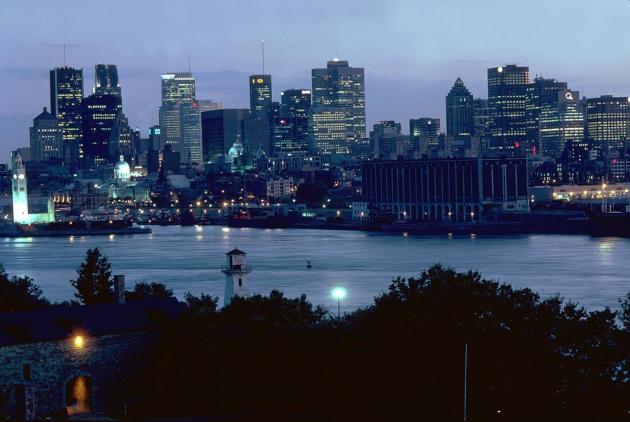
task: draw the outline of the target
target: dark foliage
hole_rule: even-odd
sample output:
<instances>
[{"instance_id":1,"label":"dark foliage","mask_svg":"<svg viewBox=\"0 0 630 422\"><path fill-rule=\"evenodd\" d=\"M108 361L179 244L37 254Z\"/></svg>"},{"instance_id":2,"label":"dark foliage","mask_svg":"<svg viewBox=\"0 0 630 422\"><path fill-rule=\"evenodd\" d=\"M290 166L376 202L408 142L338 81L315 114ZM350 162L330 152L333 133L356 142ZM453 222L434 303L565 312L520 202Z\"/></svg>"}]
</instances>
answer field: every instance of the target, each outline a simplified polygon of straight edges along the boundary
<instances>
[{"instance_id":1,"label":"dark foliage","mask_svg":"<svg viewBox=\"0 0 630 422\"><path fill-rule=\"evenodd\" d=\"M125 297L127 301L136 301L148 299L161 299L174 297L172 289L168 289L164 284L156 282L139 282L135 284L133 291L126 291Z\"/></svg>"},{"instance_id":2,"label":"dark foliage","mask_svg":"<svg viewBox=\"0 0 630 422\"><path fill-rule=\"evenodd\" d=\"M4 266L0 263L0 312L23 311L35 309L48 306L49 302L43 297L41 289L35 284L32 279L26 276L21 277L15 276L9 276L6 272Z\"/></svg>"},{"instance_id":3,"label":"dark foliage","mask_svg":"<svg viewBox=\"0 0 630 422\"><path fill-rule=\"evenodd\" d=\"M98 247L87 251L85 259L77 271L77 280L71 280L72 285L76 290L75 297L84 304L88 305L100 303L110 303L114 301L113 283L111 276L111 266L106 256L102 255Z\"/></svg>"},{"instance_id":4,"label":"dark foliage","mask_svg":"<svg viewBox=\"0 0 630 422\"><path fill-rule=\"evenodd\" d=\"M307 421L356 420L417 420L440 421L463 420L464 348L468 344L468 418L472 421L525 421L540 420L565 421L626 420L630 406L628 383L628 357L630 353L627 328L630 298L625 299L620 316L608 309L590 312L556 297L543 300L536 293L483 279L477 272L459 273L436 265L415 278L394 280L388 291L376 298L374 304L339 319L328 315L322 308L312 306L305 298L289 299L274 290L269 297L236 298L229 306L217 311L216 298L187 296L188 311L179 320L164 328L160 341L139 383L143 394L134 410L138 415L183 416L208 415L228 416L243 420ZM615 323L618 316L626 325L625 331Z\"/></svg>"}]
</instances>

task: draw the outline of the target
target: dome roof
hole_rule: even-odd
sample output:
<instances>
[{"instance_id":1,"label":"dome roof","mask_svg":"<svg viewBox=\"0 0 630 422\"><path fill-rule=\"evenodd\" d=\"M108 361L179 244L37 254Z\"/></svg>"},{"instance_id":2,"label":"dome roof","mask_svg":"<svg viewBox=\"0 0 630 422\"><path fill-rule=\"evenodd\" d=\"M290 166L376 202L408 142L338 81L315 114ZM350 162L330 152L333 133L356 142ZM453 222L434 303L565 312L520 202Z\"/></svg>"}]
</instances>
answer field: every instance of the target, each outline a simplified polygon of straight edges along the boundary
<instances>
[{"instance_id":1,"label":"dome roof","mask_svg":"<svg viewBox=\"0 0 630 422\"><path fill-rule=\"evenodd\" d=\"M114 176L116 179L125 180L129 180L130 176L130 165L124 160L124 156L122 154L119 161L115 164L114 169Z\"/></svg>"}]
</instances>

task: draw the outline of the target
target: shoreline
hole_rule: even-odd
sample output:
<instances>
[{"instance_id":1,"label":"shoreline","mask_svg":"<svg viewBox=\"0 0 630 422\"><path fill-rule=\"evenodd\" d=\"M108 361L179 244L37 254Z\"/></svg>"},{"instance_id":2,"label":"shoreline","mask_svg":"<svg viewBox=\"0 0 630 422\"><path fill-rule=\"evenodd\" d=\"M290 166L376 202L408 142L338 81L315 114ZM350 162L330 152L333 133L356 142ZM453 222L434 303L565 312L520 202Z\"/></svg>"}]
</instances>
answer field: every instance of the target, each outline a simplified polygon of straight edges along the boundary
<instances>
[{"instance_id":1,"label":"shoreline","mask_svg":"<svg viewBox=\"0 0 630 422\"><path fill-rule=\"evenodd\" d=\"M66 230L54 230L38 229L26 232L18 230L16 227L9 227L8 231L6 226L4 227L0 227L0 238L18 238L41 237L96 236L121 235L148 234L152 233L151 229L147 227L136 227L114 228L103 230L88 229ZM10 230L12 228L15 230Z\"/></svg>"}]
</instances>

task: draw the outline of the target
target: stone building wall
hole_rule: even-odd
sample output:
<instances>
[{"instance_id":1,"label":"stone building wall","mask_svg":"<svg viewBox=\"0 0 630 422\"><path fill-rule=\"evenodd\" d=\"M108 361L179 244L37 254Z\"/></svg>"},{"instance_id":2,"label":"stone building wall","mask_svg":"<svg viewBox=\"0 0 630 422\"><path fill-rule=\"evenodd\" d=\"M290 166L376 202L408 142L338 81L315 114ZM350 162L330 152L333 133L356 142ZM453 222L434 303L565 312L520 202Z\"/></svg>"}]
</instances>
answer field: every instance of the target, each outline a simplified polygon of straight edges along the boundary
<instances>
[{"instance_id":1,"label":"stone building wall","mask_svg":"<svg viewBox=\"0 0 630 422\"><path fill-rule=\"evenodd\" d=\"M32 387L33 412L36 417L41 418L52 415L63 415L67 402L67 388L70 381L80 376L87 377L91 382L91 410L97 412L119 412L131 395L128 375L139 366L150 342L149 335L140 333L96 337L84 336L85 341L82 347L76 347L71 338L59 341L35 343L0 347L0 417L14 417L16 406L15 399L17 386L24 385L28 393ZM30 382L23 379L23 366L26 364L30 365Z\"/></svg>"}]
</instances>

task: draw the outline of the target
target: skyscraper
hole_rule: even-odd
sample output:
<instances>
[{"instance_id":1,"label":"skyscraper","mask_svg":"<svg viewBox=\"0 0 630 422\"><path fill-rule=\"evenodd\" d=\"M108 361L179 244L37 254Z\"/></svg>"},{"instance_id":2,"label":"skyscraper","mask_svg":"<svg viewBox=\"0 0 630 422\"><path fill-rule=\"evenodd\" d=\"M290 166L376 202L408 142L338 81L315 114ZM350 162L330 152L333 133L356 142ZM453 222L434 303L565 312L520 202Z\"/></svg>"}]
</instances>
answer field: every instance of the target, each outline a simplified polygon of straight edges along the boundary
<instances>
[{"instance_id":1,"label":"skyscraper","mask_svg":"<svg viewBox=\"0 0 630 422\"><path fill-rule=\"evenodd\" d=\"M473 101L473 107L475 135L484 138L489 134L490 120L490 115L488 105L488 99L476 98Z\"/></svg>"},{"instance_id":2,"label":"skyscraper","mask_svg":"<svg viewBox=\"0 0 630 422\"><path fill-rule=\"evenodd\" d=\"M293 153L308 153L309 140L308 123L308 117L311 110L311 91L304 89L290 89L282 92L279 116L275 117L273 131L274 135L273 150L274 154Z\"/></svg>"},{"instance_id":3,"label":"skyscraper","mask_svg":"<svg viewBox=\"0 0 630 422\"><path fill-rule=\"evenodd\" d=\"M183 162L195 165L201 164L202 158L201 123L200 119L199 106L196 102L195 95L195 80L192 74L188 72L182 73L169 73L161 76L162 104L159 111L159 118L162 142L164 146L170 145L173 151L179 152Z\"/></svg>"},{"instance_id":4,"label":"skyscraper","mask_svg":"<svg viewBox=\"0 0 630 422\"><path fill-rule=\"evenodd\" d=\"M30 145L32 156L34 161L40 161L45 162L53 159L64 160L63 141L63 134L57 118L47 111L45 106L42 111L33 121L33 125L30 129Z\"/></svg>"},{"instance_id":5,"label":"skyscraper","mask_svg":"<svg viewBox=\"0 0 630 422\"><path fill-rule=\"evenodd\" d=\"M82 125L83 129L82 142L83 158L82 167L87 168L101 165L109 162L111 157L110 152L110 144L119 113L122 113L122 105L120 97L113 95L98 95L94 94L85 98L82 105L83 110L82 117Z\"/></svg>"},{"instance_id":6,"label":"skyscraper","mask_svg":"<svg viewBox=\"0 0 630 422\"><path fill-rule=\"evenodd\" d=\"M318 105L312 108L309 120L309 129L311 148L314 152L322 156L328 160L333 160L337 157L349 156L350 150L350 144L347 139L352 136L351 127L352 115L350 109L346 107Z\"/></svg>"},{"instance_id":7,"label":"skyscraper","mask_svg":"<svg viewBox=\"0 0 630 422\"><path fill-rule=\"evenodd\" d=\"M216 161L219 155L227 154L229 150L237 139L242 140L244 135L244 123L249 113L249 109L218 109L201 113L202 143L202 152L204 162Z\"/></svg>"},{"instance_id":8,"label":"skyscraper","mask_svg":"<svg viewBox=\"0 0 630 422\"><path fill-rule=\"evenodd\" d=\"M539 124L540 126L539 118L543 107L553 107L562 97L558 94L565 92L568 88L567 83L558 81L554 79L547 79L540 77L536 77L532 83L528 84L527 89L526 116L525 114L526 124L526 136L528 149L534 146L540 147Z\"/></svg>"},{"instance_id":9,"label":"skyscraper","mask_svg":"<svg viewBox=\"0 0 630 422\"><path fill-rule=\"evenodd\" d=\"M587 135L589 139L593 141L593 145L605 154L608 154L612 149L619 148L623 142L630 139L630 98L626 97L614 97L611 95L605 95L598 98L587 98Z\"/></svg>"},{"instance_id":10,"label":"skyscraper","mask_svg":"<svg viewBox=\"0 0 630 422\"><path fill-rule=\"evenodd\" d=\"M272 101L272 82L271 75L251 75L249 78L250 104L250 114L252 118L268 119Z\"/></svg>"},{"instance_id":11,"label":"skyscraper","mask_svg":"<svg viewBox=\"0 0 630 422\"><path fill-rule=\"evenodd\" d=\"M417 119L410 119L410 135L419 139L421 144L432 146L437 146L438 144L440 132L440 118L419 118Z\"/></svg>"},{"instance_id":12,"label":"skyscraper","mask_svg":"<svg viewBox=\"0 0 630 422\"><path fill-rule=\"evenodd\" d=\"M348 61L336 59L327 62L327 68L312 69L312 85L313 107L331 107L346 108L348 135L348 142L356 142L366 137L365 100L365 82L364 69L350 67Z\"/></svg>"},{"instance_id":13,"label":"skyscraper","mask_svg":"<svg viewBox=\"0 0 630 422\"><path fill-rule=\"evenodd\" d=\"M50 84L51 114L58 119L60 126L62 130L64 154L64 159L71 167L76 168L83 156L81 148L82 126L83 74L82 70L65 66L50 70Z\"/></svg>"},{"instance_id":14,"label":"skyscraper","mask_svg":"<svg viewBox=\"0 0 630 422\"><path fill-rule=\"evenodd\" d=\"M529 68L512 65L488 69L488 103L490 115L490 126L491 148L498 150L511 150L520 148L526 140L526 120L525 115L527 99L527 86L529 82Z\"/></svg>"},{"instance_id":15,"label":"skyscraper","mask_svg":"<svg viewBox=\"0 0 630 422\"><path fill-rule=\"evenodd\" d=\"M579 92L565 89L556 93L556 98L552 101L546 101L541 107L538 117L538 125L537 148L541 155L556 159L560 157L568 141L582 141L584 138L584 115L580 101Z\"/></svg>"},{"instance_id":16,"label":"skyscraper","mask_svg":"<svg viewBox=\"0 0 630 422\"><path fill-rule=\"evenodd\" d=\"M474 133L474 114L473 97L460 78L458 77L446 98L446 125L447 135L456 138L463 138L472 136Z\"/></svg>"},{"instance_id":17,"label":"skyscraper","mask_svg":"<svg viewBox=\"0 0 630 422\"><path fill-rule=\"evenodd\" d=\"M121 89L120 87L117 66L109 64L97 64L95 67L95 81L93 93L99 95L110 95L121 96Z\"/></svg>"}]
</instances>

